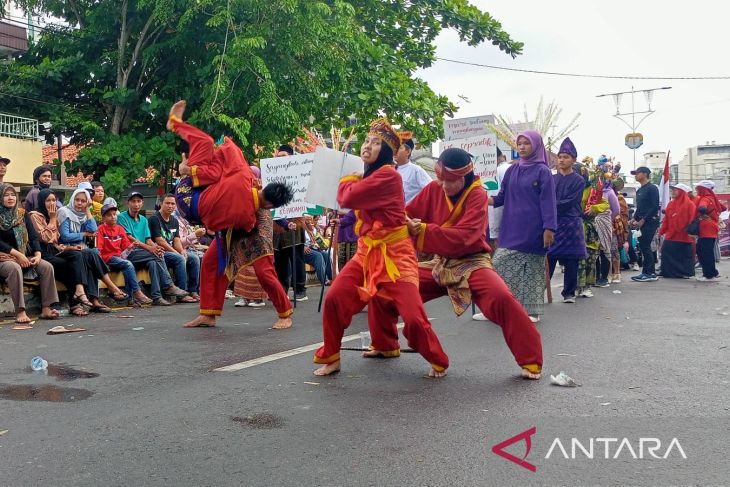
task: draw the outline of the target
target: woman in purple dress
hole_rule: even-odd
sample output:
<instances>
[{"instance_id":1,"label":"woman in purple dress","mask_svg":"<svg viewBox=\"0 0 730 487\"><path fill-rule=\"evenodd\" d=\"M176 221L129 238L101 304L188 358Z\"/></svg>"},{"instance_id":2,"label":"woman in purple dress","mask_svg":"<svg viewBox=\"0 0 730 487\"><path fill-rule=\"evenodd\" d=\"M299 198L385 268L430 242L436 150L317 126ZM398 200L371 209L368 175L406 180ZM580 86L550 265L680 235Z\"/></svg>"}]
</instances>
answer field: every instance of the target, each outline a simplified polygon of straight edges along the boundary
<instances>
[{"instance_id":1,"label":"woman in purple dress","mask_svg":"<svg viewBox=\"0 0 730 487\"><path fill-rule=\"evenodd\" d=\"M555 188L552 174L548 166L548 157L542 138L538 132L530 130L520 133L516 140L517 150L520 156L519 162L511 166L506 172L499 194L490 199L495 208L505 206L500 231L500 247L495 253L494 266L530 316L533 322L538 322L544 306L544 294L546 286L545 269L545 254L553 242L557 225Z\"/></svg>"}]
</instances>

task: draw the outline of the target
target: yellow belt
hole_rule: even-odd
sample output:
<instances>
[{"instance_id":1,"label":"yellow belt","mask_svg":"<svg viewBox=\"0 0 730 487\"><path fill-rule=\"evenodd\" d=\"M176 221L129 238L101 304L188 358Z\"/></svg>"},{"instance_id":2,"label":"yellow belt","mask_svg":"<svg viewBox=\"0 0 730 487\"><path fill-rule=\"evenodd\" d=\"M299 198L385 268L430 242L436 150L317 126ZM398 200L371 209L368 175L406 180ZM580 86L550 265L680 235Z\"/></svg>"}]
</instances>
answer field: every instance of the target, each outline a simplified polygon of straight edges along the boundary
<instances>
[{"instance_id":1,"label":"yellow belt","mask_svg":"<svg viewBox=\"0 0 730 487\"><path fill-rule=\"evenodd\" d=\"M391 281L395 282L396 278L400 277L400 272L397 266L387 253L387 245L399 242L409 238L408 227L404 225L398 229L393 231L382 238L378 239L374 239L368 235L362 237L363 242L367 247L367 251L363 260L363 265L365 276L365 288L368 288L368 261L370 253L374 250L380 250L383 256L387 273Z\"/></svg>"}]
</instances>

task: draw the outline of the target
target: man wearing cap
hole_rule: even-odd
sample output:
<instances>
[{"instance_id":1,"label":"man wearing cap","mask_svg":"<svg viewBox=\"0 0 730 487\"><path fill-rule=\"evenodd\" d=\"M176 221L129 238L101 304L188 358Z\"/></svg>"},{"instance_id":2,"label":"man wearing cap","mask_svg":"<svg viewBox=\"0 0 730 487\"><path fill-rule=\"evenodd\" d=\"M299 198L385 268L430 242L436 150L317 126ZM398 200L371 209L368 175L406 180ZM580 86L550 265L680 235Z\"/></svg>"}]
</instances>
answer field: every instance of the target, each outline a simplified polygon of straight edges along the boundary
<instances>
[{"instance_id":1,"label":"man wearing cap","mask_svg":"<svg viewBox=\"0 0 730 487\"><path fill-rule=\"evenodd\" d=\"M164 249L153 242L150 231L148 221L141 213L144 203L143 194L133 191L128 194L127 202L128 210L120 213L118 217L118 222L125 230L135 249L126 257L137 267L145 266L149 270L151 281L151 294L154 305L167 306L172 304L162 297L162 289L167 294L176 297L186 297L188 293L174 285L171 277L163 260L164 254Z\"/></svg>"},{"instance_id":2,"label":"man wearing cap","mask_svg":"<svg viewBox=\"0 0 730 487\"><path fill-rule=\"evenodd\" d=\"M643 259L643 269L640 274L631 278L635 282L649 282L658 280L655 269L655 260L651 245L659 226L660 201L658 188L650 182L651 171L648 167L642 166L630 172L641 186L636 193L636 207L633 218L629 225L640 230L640 236L638 240Z\"/></svg>"},{"instance_id":3,"label":"man wearing cap","mask_svg":"<svg viewBox=\"0 0 730 487\"><path fill-rule=\"evenodd\" d=\"M410 159L414 146L411 132L400 132L399 135L403 142L395 156L396 168L402 178L405 196L405 203L408 204L425 187L432 181L427 172L420 166L411 162Z\"/></svg>"},{"instance_id":4,"label":"man wearing cap","mask_svg":"<svg viewBox=\"0 0 730 487\"><path fill-rule=\"evenodd\" d=\"M0 156L0 184L3 183L4 178L7 172L7 165L10 164L11 160L10 159L6 157Z\"/></svg>"},{"instance_id":5,"label":"man wearing cap","mask_svg":"<svg viewBox=\"0 0 730 487\"><path fill-rule=\"evenodd\" d=\"M474 173L470 154L460 148L449 148L442 153L435 166L437 179L426 187L406 208L409 231L415 238L418 251L436 254L434 261L419 263L419 290L424 303L445 295L450 297L455 313L459 316L467 310L473 300L489 320L500 326L506 341L525 378L539 379L542 365L542 349L540 335L522 306L492 266L489 246L486 241L487 213L488 196L480 180ZM380 323L377 329L370 328L374 352L391 350L398 347L396 320Z\"/></svg>"},{"instance_id":6,"label":"man wearing cap","mask_svg":"<svg viewBox=\"0 0 730 487\"><path fill-rule=\"evenodd\" d=\"M558 153L557 172L553 177L555 183L557 215L558 222L554 242L548 250L550 277L552 278L557 262L564 266L564 282L562 294L565 303L575 303L578 280L578 269L579 261L587 257L582 215L582 199L585 183L583 177L573 170L577 157L577 150L569 137L562 142Z\"/></svg>"}]
</instances>

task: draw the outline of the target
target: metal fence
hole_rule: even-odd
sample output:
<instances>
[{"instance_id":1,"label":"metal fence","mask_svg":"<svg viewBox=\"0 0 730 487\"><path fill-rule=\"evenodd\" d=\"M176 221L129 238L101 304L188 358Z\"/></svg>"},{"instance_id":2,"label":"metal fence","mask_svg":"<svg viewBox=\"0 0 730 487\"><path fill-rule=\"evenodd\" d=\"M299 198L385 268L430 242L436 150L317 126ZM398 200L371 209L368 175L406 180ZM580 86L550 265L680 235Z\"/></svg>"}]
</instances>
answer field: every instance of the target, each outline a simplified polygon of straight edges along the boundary
<instances>
[{"instance_id":1,"label":"metal fence","mask_svg":"<svg viewBox=\"0 0 730 487\"><path fill-rule=\"evenodd\" d=\"M38 139L38 121L34 119L25 118L7 114L0 113L0 136L33 140Z\"/></svg>"}]
</instances>

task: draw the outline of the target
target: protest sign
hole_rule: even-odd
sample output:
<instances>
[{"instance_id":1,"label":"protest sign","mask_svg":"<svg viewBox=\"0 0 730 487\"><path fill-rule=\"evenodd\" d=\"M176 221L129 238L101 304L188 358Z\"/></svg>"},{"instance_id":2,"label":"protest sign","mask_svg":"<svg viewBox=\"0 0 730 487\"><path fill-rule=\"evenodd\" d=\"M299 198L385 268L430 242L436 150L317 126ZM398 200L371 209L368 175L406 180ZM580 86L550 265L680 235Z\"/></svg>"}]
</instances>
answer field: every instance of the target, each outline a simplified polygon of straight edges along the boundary
<instances>
[{"instance_id":1,"label":"protest sign","mask_svg":"<svg viewBox=\"0 0 730 487\"><path fill-rule=\"evenodd\" d=\"M340 209L336 199L339 181L342 177L355 172L362 173L364 168L362 159L354 155L319 146L314 154L314 161L308 181L308 189L305 201L311 204L334 209Z\"/></svg>"},{"instance_id":2,"label":"protest sign","mask_svg":"<svg viewBox=\"0 0 730 487\"><path fill-rule=\"evenodd\" d=\"M450 141L470 138L482 135L486 135L490 133L487 127L488 123L494 124L496 118L492 115L483 115L483 116L446 120L444 122L444 141Z\"/></svg>"},{"instance_id":3,"label":"protest sign","mask_svg":"<svg viewBox=\"0 0 730 487\"><path fill-rule=\"evenodd\" d=\"M470 153L473 157L474 171L476 176L480 178L486 190L499 190L497 178L497 141L496 136L492 133L487 134L465 139L454 140L443 142L441 149L444 150L454 147L460 148Z\"/></svg>"},{"instance_id":4,"label":"protest sign","mask_svg":"<svg viewBox=\"0 0 730 487\"><path fill-rule=\"evenodd\" d=\"M293 189L294 197L289 205L275 209L273 215L275 219L300 217L306 213L316 213L316 205L310 204L305 201L307 190L314 161L314 153L307 153L290 156L265 159L261 160L260 165L263 186L273 182L280 182L288 185Z\"/></svg>"}]
</instances>

